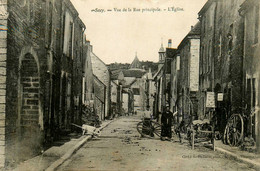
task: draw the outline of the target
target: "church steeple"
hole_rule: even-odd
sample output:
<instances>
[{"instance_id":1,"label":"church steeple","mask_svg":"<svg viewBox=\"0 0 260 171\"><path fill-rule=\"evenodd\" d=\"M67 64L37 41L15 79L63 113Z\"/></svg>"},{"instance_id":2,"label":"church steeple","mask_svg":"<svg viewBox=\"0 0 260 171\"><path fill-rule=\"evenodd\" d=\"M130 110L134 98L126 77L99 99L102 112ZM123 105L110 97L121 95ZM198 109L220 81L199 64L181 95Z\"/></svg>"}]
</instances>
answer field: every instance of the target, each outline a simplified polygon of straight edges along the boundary
<instances>
[{"instance_id":1,"label":"church steeple","mask_svg":"<svg viewBox=\"0 0 260 171\"><path fill-rule=\"evenodd\" d=\"M165 60L165 51L163 45L163 43L161 43L161 49L160 47L158 54L159 52L159 63L163 63Z\"/></svg>"},{"instance_id":2,"label":"church steeple","mask_svg":"<svg viewBox=\"0 0 260 171\"><path fill-rule=\"evenodd\" d=\"M129 69L142 69L141 63L140 62L137 56L137 51L135 54L135 58L131 64L130 63Z\"/></svg>"}]
</instances>

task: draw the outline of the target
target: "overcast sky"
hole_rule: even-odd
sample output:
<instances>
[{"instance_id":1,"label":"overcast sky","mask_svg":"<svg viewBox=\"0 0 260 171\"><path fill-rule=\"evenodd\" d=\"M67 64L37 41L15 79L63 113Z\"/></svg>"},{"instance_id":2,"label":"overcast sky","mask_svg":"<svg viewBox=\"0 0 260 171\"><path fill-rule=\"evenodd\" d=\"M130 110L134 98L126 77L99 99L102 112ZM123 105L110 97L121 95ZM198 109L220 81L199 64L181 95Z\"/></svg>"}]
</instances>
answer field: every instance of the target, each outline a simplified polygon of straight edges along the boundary
<instances>
[{"instance_id":1,"label":"overcast sky","mask_svg":"<svg viewBox=\"0 0 260 171\"><path fill-rule=\"evenodd\" d=\"M87 38L93 46L93 52L107 64L115 62L127 63L131 63L135 56L135 51L140 60L158 62L158 52L162 41L165 48L168 44L168 39L172 39L173 43L172 47L176 47L190 30L191 26L196 24L198 20L198 13L207 0L71 0L77 10L78 10L80 17L86 26L86 32ZM160 12L142 11L142 9L152 9L150 8L160 9ZM122 9L126 8L127 12L115 12L114 8ZM175 12L168 9L172 7L181 9ZM141 11L133 12L133 8L140 9ZM101 14L100 9L104 9L106 11ZM99 12L94 12L95 9L99 9ZM113 10L111 12L107 11L109 9ZM127 10L131 8L131 12Z\"/></svg>"}]
</instances>

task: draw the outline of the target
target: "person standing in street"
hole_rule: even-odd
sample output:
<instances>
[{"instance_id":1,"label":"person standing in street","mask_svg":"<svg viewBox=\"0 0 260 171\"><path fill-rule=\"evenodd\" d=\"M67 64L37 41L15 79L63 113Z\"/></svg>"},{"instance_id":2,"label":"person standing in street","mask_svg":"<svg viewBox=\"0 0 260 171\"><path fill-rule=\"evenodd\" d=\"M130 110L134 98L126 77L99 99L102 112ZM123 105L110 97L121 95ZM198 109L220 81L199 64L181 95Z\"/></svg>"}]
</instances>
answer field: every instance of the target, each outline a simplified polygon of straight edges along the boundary
<instances>
[{"instance_id":1,"label":"person standing in street","mask_svg":"<svg viewBox=\"0 0 260 171\"><path fill-rule=\"evenodd\" d=\"M173 114L170 110L170 107L168 106L166 106L166 108L164 112L162 113L161 122L161 140L170 140L172 137L172 130L171 130L173 118Z\"/></svg>"}]
</instances>

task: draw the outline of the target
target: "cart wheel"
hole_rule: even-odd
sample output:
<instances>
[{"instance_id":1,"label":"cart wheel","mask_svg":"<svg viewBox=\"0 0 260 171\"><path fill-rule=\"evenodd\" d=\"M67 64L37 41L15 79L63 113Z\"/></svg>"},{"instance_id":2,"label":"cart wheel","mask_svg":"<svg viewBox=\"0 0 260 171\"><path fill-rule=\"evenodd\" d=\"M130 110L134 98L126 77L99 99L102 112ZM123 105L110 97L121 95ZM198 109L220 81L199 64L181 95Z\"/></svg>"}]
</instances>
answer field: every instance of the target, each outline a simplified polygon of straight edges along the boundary
<instances>
[{"instance_id":1,"label":"cart wheel","mask_svg":"<svg viewBox=\"0 0 260 171\"><path fill-rule=\"evenodd\" d=\"M141 134L141 138L142 137L148 138L161 137L161 125L158 123L153 121L145 122L142 121L137 124L137 131Z\"/></svg>"},{"instance_id":2,"label":"cart wheel","mask_svg":"<svg viewBox=\"0 0 260 171\"><path fill-rule=\"evenodd\" d=\"M240 145L243 140L244 132L244 122L242 116L239 114L233 114L228 121L228 123L227 123L224 136L226 136L225 139L226 139L226 143L230 145L231 146L236 146Z\"/></svg>"}]
</instances>

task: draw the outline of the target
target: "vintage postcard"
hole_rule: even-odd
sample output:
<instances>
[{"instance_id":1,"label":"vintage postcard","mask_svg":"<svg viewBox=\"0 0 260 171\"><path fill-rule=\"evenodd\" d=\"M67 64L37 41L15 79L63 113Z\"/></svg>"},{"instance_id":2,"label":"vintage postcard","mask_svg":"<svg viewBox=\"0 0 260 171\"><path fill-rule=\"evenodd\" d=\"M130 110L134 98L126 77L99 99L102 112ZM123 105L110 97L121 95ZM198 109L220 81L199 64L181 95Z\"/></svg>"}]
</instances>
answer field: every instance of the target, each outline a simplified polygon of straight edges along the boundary
<instances>
[{"instance_id":1,"label":"vintage postcard","mask_svg":"<svg viewBox=\"0 0 260 171\"><path fill-rule=\"evenodd\" d=\"M77 0L0 0L0 170L31 171L115 171L156 170L161 171L260 170L260 113L259 109L260 105L260 4L259 0Z\"/></svg>"}]
</instances>

